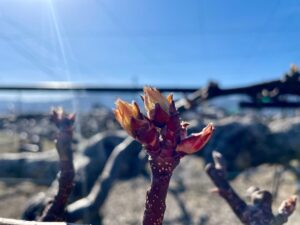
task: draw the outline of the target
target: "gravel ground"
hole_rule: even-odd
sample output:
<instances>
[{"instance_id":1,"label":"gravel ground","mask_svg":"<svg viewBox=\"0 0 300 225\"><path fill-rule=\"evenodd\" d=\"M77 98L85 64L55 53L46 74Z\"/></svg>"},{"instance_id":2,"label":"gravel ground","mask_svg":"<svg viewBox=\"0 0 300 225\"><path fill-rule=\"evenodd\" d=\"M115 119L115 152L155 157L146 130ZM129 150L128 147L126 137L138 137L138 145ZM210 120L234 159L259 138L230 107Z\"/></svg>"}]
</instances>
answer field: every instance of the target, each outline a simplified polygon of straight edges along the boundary
<instances>
[{"instance_id":1,"label":"gravel ground","mask_svg":"<svg viewBox=\"0 0 300 225\"><path fill-rule=\"evenodd\" d=\"M167 200L167 208L165 216L165 224L180 225L184 224L193 225L239 225L240 223L223 200L215 194L211 194L209 190L214 187L203 170L203 162L197 157L191 156L183 159L180 165L176 170L172 179ZM103 225L116 225L120 224L129 225L136 225L141 224L146 191L149 186L149 180L142 177L138 177L130 180L116 182L114 187L101 213L104 215ZM0 181L0 217L19 218L25 204L29 197L47 187L34 185L28 181L11 179ZM243 196L246 190L249 186L254 185L270 190L272 189L273 174L275 170L275 166L269 166L265 165L245 172L232 182L237 191ZM280 191L274 205L276 209L280 201L292 194L295 190L295 183L292 176L286 172L282 177ZM300 217L300 210L298 206L297 212L289 219L288 225L299 225Z\"/></svg>"}]
</instances>

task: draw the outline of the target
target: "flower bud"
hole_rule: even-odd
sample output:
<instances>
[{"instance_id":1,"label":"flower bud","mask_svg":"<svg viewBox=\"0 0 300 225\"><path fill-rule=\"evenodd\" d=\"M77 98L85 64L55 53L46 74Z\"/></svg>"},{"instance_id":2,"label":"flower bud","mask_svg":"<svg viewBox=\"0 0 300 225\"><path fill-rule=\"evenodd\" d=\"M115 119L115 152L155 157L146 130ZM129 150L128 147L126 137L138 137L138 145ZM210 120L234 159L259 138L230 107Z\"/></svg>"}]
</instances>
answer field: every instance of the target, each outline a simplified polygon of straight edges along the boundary
<instances>
[{"instance_id":1,"label":"flower bud","mask_svg":"<svg viewBox=\"0 0 300 225\"><path fill-rule=\"evenodd\" d=\"M153 121L156 126L160 127L164 126L167 121L169 120L169 116L170 106L173 102L172 95L169 95L167 98L163 95L155 88L149 87L145 87L144 89L144 93L145 95L143 97L145 108L147 112L147 114L150 120Z\"/></svg>"},{"instance_id":2,"label":"flower bud","mask_svg":"<svg viewBox=\"0 0 300 225\"><path fill-rule=\"evenodd\" d=\"M126 102L120 99L118 99L115 104L116 104L116 109L114 110L115 116L120 125L124 128L126 132L132 136L133 136L133 132L131 124L131 119L133 118L137 119L141 118L141 114L137 104L133 102L132 104Z\"/></svg>"},{"instance_id":3,"label":"flower bud","mask_svg":"<svg viewBox=\"0 0 300 225\"><path fill-rule=\"evenodd\" d=\"M125 129L127 133L141 143L150 146L157 146L159 140L157 131L155 127L150 122L140 111L138 105L134 102L131 104L121 100L122 99L118 99L115 104L116 104L116 109L114 110L115 116L120 125Z\"/></svg>"},{"instance_id":4,"label":"flower bud","mask_svg":"<svg viewBox=\"0 0 300 225\"><path fill-rule=\"evenodd\" d=\"M195 153L196 152L203 148L207 142L208 142L212 135L214 128L212 124L211 123L207 125L201 132L193 134L182 140L180 144L177 146L176 151L179 152L183 152L189 154Z\"/></svg>"}]
</instances>

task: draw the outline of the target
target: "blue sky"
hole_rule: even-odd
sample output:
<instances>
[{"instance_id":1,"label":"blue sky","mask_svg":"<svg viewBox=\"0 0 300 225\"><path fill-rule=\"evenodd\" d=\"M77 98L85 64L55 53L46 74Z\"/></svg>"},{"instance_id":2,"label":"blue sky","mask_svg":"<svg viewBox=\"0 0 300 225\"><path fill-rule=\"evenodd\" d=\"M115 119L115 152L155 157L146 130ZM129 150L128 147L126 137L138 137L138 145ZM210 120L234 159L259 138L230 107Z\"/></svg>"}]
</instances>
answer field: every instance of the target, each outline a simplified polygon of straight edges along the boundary
<instances>
[{"instance_id":1,"label":"blue sky","mask_svg":"<svg viewBox=\"0 0 300 225\"><path fill-rule=\"evenodd\" d=\"M289 69L291 63L300 64L300 0L268 0L264 1L258 0L246 1L238 0L76 0L0 0L0 83L5 84L37 83L51 81L63 81L97 85L133 85L178 86L196 87L204 85L210 80L217 80L223 86L236 86L242 84L249 84L265 80L276 79Z\"/></svg>"}]
</instances>

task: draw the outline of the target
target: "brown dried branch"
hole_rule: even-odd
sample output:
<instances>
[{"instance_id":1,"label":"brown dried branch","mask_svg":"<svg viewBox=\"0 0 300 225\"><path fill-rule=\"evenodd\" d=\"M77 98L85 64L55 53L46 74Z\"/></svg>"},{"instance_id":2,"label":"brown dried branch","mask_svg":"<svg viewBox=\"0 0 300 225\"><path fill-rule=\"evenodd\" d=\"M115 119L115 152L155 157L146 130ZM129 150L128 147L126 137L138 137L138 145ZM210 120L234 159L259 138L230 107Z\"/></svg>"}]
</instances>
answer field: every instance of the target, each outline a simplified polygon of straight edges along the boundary
<instances>
[{"instance_id":1,"label":"brown dried branch","mask_svg":"<svg viewBox=\"0 0 300 225\"><path fill-rule=\"evenodd\" d=\"M58 191L53 200L45 209L40 219L42 221L64 221L65 217L65 208L70 194L73 188L73 181L75 174L73 162L73 151L71 146L72 142L73 130L73 124L76 117L72 114L68 115L64 114L63 109L57 109L53 111L51 120L55 123L59 130L57 137L56 144L57 151L59 156L59 163L60 171L59 184Z\"/></svg>"},{"instance_id":2,"label":"brown dried branch","mask_svg":"<svg viewBox=\"0 0 300 225\"><path fill-rule=\"evenodd\" d=\"M272 194L268 191L257 188L252 187L248 189L248 193L251 199L251 204L247 204L244 200L241 199L228 182L226 178L226 168L222 156L219 152L213 152L213 156L214 162L207 165L206 170L207 173L217 188L215 192L219 193L229 205L235 214L243 224L250 225L281 225L287 222L289 216L295 211L296 205L297 197L293 196L283 202L279 209L277 214L273 214L272 209Z\"/></svg>"},{"instance_id":3,"label":"brown dried branch","mask_svg":"<svg viewBox=\"0 0 300 225\"><path fill-rule=\"evenodd\" d=\"M213 99L214 98L222 96L234 95L238 94L248 96L252 99L252 102L242 102L240 106L257 108L264 107L275 107L279 108L288 107L292 108L299 107L299 102L291 102L280 100L280 96L288 95L289 94L298 96L300 95L300 91L299 87L300 81L299 79L300 75L299 69L294 65L292 65L290 71L284 75L281 79L273 80L252 85L248 86L233 88L224 89L219 87L218 83L214 82L210 82L206 87L198 90L191 94L186 98L178 102L178 109L180 112L197 107L201 102ZM266 98L270 100L270 102L263 102L262 99Z\"/></svg>"}]
</instances>

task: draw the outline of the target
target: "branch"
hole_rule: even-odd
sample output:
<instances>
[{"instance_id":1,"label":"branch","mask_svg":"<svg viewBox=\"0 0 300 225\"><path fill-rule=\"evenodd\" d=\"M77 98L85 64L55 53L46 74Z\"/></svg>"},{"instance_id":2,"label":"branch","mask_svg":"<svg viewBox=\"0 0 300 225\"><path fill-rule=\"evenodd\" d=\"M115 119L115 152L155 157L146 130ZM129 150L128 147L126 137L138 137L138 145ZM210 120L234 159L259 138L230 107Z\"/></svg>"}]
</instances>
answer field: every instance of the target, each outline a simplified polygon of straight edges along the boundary
<instances>
[{"instance_id":1,"label":"branch","mask_svg":"<svg viewBox=\"0 0 300 225\"><path fill-rule=\"evenodd\" d=\"M100 133L87 140L82 142L78 147L78 149L74 155L74 163L76 174L76 178L74 181L75 185L71 194L68 200L69 204L79 199L86 197L90 192L94 185L98 185L97 179L101 174L105 166L108 159L117 145L119 145L124 139L126 135L124 131L109 131ZM57 192L59 184L57 178L52 184L46 192L46 194L42 194L40 193L31 198L27 204L23 213L22 218L26 220L36 220L43 210L48 204L49 200L48 199L55 196ZM65 220L69 222L74 222L74 220ZM130 173L133 171L126 171ZM130 151L131 154L134 151Z\"/></svg>"},{"instance_id":2,"label":"branch","mask_svg":"<svg viewBox=\"0 0 300 225\"><path fill-rule=\"evenodd\" d=\"M279 207L278 214L272 214L272 199L273 197L271 193L267 191L252 187L248 189L248 193L251 199L251 204L246 204L239 196L234 190L228 182L226 178L226 170L224 162L222 156L219 152L213 152L213 156L214 162L207 165L206 170L207 173L217 188L215 191L225 200L242 223L248 225L281 225L287 222L289 216L295 211L297 198L293 196L283 202L281 206Z\"/></svg>"},{"instance_id":3,"label":"branch","mask_svg":"<svg viewBox=\"0 0 300 225\"><path fill-rule=\"evenodd\" d=\"M65 208L70 194L73 188L73 180L75 175L73 161L73 154L71 145L72 143L73 125L75 118L74 114L67 115L61 110L58 109L53 111L51 120L55 123L59 130L57 137L56 146L58 152L59 158L60 176L58 181L59 183L58 191L52 202L44 211L40 219L42 221L64 221Z\"/></svg>"},{"instance_id":4,"label":"branch","mask_svg":"<svg viewBox=\"0 0 300 225\"><path fill-rule=\"evenodd\" d=\"M127 138L120 144L115 148L107 161L105 167L103 171L96 181L91 191L88 196L82 198L71 204L67 208L67 217L68 221L76 221L83 218L84 215L90 215L85 218L93 218L98 214L100 209L109 195L109 193L116 179L119 178L123 163L128 163L130 160L130 158L135 151L137 156L141 149L141 145L133 140L132 138Z\"/></svg>"},{"instance_id":5,"label":"branch","mask_svg":"<svg viewBox=\"0 0 300 225\"><path fill-rule=\"evenodd\" d=\"M166 206L166 199L170 180L174 170L177 166L183 156L194 153L203 148L212 135L213 130L213 126L210 124L199 133L187 136L187 131L188 123L181 121L179 113L175 107L175 103L171 94L167 97L163 96L157 89L150 87L144 87L144 96L141 96L143 100L147 115L144 115L135 101L131 104L120 99L116 101L115 117L120 124L127 132L130 135L143 145L149 157L150 166L152 175L150 188L147 192L143 221L143 225L162 225Z\"/></svg>"},{"instance_id":6,"label":"branch","mask_svg":"<svg viewBox=\"0 0 300 225\"><path fill-rule=\"evenodd\" d=\"M168 160L167 158L161 159L154 159L156 160L151 159L149 160L151 168L152 173L151 186L147 192L145 208L144 215L143 224L145 225L158 224L162 224L165 211L166 207L166 203L165 203L168 190L169 184L173 171L179 163L179 158L177 159L170 157ZM165 167L166 169L161 170Z\"/></svg>"}]
</instances>

